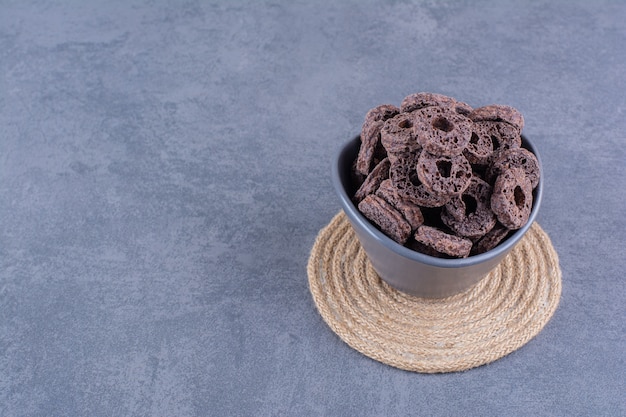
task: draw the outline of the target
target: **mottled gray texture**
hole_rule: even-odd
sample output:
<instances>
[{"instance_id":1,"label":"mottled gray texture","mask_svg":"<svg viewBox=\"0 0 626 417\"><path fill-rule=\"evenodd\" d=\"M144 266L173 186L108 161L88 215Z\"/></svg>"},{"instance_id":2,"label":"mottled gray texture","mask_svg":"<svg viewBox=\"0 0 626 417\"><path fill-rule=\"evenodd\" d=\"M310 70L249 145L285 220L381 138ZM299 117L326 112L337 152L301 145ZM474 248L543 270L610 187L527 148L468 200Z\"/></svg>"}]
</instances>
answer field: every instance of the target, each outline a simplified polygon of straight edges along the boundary
<instances>
[{"instance_id":1,"label":"mottled gray texture","mask_svg":"<svg viewBox=\"0 0 626 417\"><path fill-rule=\"evenodd\" d=\"M0 416L373 415L626 416L626 307L626 222L626 6L621 1L319 1L206 2L124 1L0 1ZM381 103L399 104L404 96L417 91L440 92L477 106L499 102L519 108L527 119L524 132L540 149L545 169L545 194L539 221L554 241L563 269L563 293L559 309L541 334L524 347L498 362L463 373L427 376L400 371L364 357L339 340L318 316L307 287L306 262L316 234L340 208L330 182L330 162L338 146L358 133L366 111Z\"/></svg>"}]
</instances>

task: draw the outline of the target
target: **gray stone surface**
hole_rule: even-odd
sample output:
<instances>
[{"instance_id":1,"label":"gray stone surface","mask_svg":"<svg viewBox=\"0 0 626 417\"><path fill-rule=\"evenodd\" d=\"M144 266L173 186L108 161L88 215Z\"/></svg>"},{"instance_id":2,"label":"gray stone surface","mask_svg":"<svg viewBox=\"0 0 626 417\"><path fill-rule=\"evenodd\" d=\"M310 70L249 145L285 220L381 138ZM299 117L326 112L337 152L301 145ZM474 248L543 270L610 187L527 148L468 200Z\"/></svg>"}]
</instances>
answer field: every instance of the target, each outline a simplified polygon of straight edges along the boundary
<instances>
[{"instance_id":1,"label":"gray stone surface","mask_svg":"<svg viewBox=\"0 0 626 417\"><path fill-rule=\"evenodd\" d=\"M197 416L343 415L625 416L626 299L626 151L626 5L618 1L353 1L171 2L142 0L85 2L0 1L0 416ZM419 90L445 93L476 106L498 102L518 107L526 117L525 133L540 148L545 170L545 197L539 220L560 253L564 290L558 311L542 332L526 346L497 362L463 373L439 375L410 374L376 362L347 347L321 320L309 295L305 266L316 234L340 208L330 182L329 166L338 146L358 133L366 110L383 103L399 104L404 96Z\"/></svg>"}]
</instances>

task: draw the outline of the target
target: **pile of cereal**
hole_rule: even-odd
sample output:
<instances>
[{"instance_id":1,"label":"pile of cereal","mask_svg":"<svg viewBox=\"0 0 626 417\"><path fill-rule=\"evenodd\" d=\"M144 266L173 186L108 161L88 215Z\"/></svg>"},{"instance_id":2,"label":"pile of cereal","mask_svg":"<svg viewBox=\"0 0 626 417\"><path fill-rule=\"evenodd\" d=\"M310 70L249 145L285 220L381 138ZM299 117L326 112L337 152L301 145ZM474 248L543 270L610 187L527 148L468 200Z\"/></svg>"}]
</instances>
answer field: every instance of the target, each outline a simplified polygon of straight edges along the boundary
<instances>
[{"instance_id":1,"label":"pile of cereal","mask_svg":"<svg viewBox=\"0 0 626 417\"><path fill-rule=\"evenodd\" d=\"M399 108L386 104L371 109L367 114L362 128L359 152L353 166L353 176L358 188L352 199L362 214L393 240L412 249L432 256L461 258L486 252L501 243L512 230L518 229L527 223L533 204L533 190L539 182L539 164L534 154L522 147L521 133L524 122L521 112L509 106L491 105L474 109L467 104L441 94L429 93L416 93L406 97Z\"/></svg>"}]
</instances>

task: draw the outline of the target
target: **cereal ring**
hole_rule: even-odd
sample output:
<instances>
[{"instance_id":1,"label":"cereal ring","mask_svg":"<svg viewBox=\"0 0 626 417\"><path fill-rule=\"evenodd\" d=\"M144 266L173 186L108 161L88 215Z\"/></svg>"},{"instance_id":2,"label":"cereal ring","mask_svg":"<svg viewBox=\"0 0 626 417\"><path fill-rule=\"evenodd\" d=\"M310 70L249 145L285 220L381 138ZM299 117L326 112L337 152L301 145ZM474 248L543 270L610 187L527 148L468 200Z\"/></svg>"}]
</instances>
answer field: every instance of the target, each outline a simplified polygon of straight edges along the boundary
<instances>
[{"instance_id":1,"label":"cereal ring","mask_svg":"<svg viewBox=\"0 0 626 417\"><path fill-rule=\"evenodd\" d=\"M412 231L416 230L418 226L424 223L424 218L419 206L410 202L400 198L390 179L385 179L380 185L376 193L376 195L384 199L400 212L407 221L411 227Z\"/></svg>"},{"instance_id":2,"label":"cereal ring","mask_svg":"<svg viewBox=\"0 0 626 417\"><path fill-rule=\"evenodd\" d=\"M350 174L351 183L353 184L354 188L358 189L363 183L366 177L366 176L359 173L356 168L356 162L357 162L356 158L355 158L352 163L351 167Z\"/></svg>"},{"instance_id":3,"label":"cereal ring","mask_svg":"<svg viewBox=\"0 0 626 417\"><path fill-rule=\"evenodd\" d=\"M491 199L491 208L497 217L498 221L511 230L519 229L527 222L531 212L533 199L531 182L527 177L523 169L519 168L511 168L503 171L498 177L495 182Z\"/></svg>"},{"instance_id":4,"label":"cereal ring","mask_svg":"<svg viewBox=\"0 0 626 417\"><path fill-rule=\"evenodd\" d=\"M490 128L483 123L473 123L473 125L471 137L465 149L463 150L463 154L471 164L484 165L488 164L493 153L494 146L492 141Z\"/></svg>"},{"instance_id":5,"label":"cereal ring","mask_svg":"<svg viewBox=\"0 0 626 417\"><path fill-rule=\"evenodd\" d=\"M474 122L477 123L484 123L489 125L490 129L491 139L493 144L494 152L499 152L508 149L513 149L520 148L522 143L520 130L517 127L504 122Z\"/></svg>"},{"instance_id":6,"label":"cereal ring","mask_svg":"<svg viewBox=\"0 0 626 417\"><path fill-rule=\"evenodd\" d=\"M451 97L440 94L434 93L421 92L419 93L411 94L403 99L400 108L401 112L410 112L432 106L449 107L454 109L457 113L465 115L469 114L474 109L466 103L461 102Z\"/></svg>"},{"instance_id":7,"label":"cereal ring","mask_svg":"<svg viewBox=\"0 0 626 417\"><path fill-rule=\"evenodd\" d=\"M535 155L525 148L517 148L515 149L507 149L499 152L494 155L493 160L487 172L486 178L489 181L495 180L504 170L512 168L520 168L524 170L526 176L530 181L533 189L538 185L540 174L539 163Z\"/></svg>"},{"instance_id":8,"label":"cereal ring","mask_svg":"<svg viewBox=\"0 0 626 417\"><path fill-rule=\"evenodd\" d=\"M427 255L434 257L441 258L450 258L450 256L439 252L433 248L415 240L416 239L409 239L405 245L408 248L414 251Z\"/></svg>"},{"instance_id":9,"label":"cereal ring","mask_svg":"<svg viewBox=\"0 0 626 417\"><path fill-rule=\"evenodd\" d=\"M354 201L357 203L364 199L367 195L372 194L377 190L382 182L389 177L390 160L386 158L379 162L375 167L368 175L354 195Z\"/></svg>"},{"instance_id":10,"label":"cereal ring","mask_svg":"<svg viewBox=\"0 0 626 417\"><path fill-rule=\"evenodd\" d=\"M377 148L381 148L380 141L380 132L383 126L384 121L394 116L399 113L399 109L392 105L386 104L375 107L367 112L361 131L361 144L357 158L357 172L363 175L367 175L373 165L374 157L377 152Z\"/></svg>"},{"instance_id":11,"label":"cereal ring","mask_svg":"<svg viewBox=\"0 0 626 417\"><path fill-rule=\"evenodd\" d=\"M377 150L378 144L380 140L380 131L383 125L383 122L370 122L363 125L360 137L361 141L358 155L356 161L356 172L362 175L367 175L370 171L370 169L373 164L374 156Z\"/></svg>"},{"instance_id":12,"label":"cereal ring","mask_svg":"<svg viewBox=\"0 0 626 417\"><path fill-rule=\"evenodd\" d=\"M414 132L418 141L423 149L434 155L441 156L452 156L461 154L467 145L471 137L472 129L472 122L466 117L455 112L448 108L433 106L415 111L414 126Z\"/></svg>"},{"instance_id":13,"label":"cereal ring","mask_svg":"<svg viewBox=\"0 0 626 417\"><path fill-rule=\"evenodd\" d=\"M393 105L389 104L384 104L375 107L369 110L366 114L365 118L365 122L380 121L384 121L395 116L400 112L399 108Z\"/></svg>"},{"instance_id":14,"label":"cereal ring","mask_svg":"<svg viewBox=\"0 0 626 417\"><path fill-rule=\"evenodd\" d=\"M510 232L510 230L500 224L497 224L473 245L471 250L470 255L477 255L488 251L494 248L507 237Z\"/></svg>"},{"instance_id":15,"label":"cereal ring","mask_svg":"<svg viewBox=\"0 0 626 417\"><path fill-rule=\"evenodd\" d=\"M524 124L524 119L522 114L516 109L510 106L504 105L489 105L473 109L468 116L473 122L486 121L506 122L518 128L520 132L523 130Z\"/></svg>"},{"instance_id":16,"label":"cereal ring","mask_svg":"<svg viewBox=\"0 0 626 417\"><path fill-rule=\"evenodd\" d=\"M497 152L510 149L519 148L522 142L520 132L517 127L504 122L481 121L473 123L473 127L472 136L468 144L463 153L472 164L481 165L487 165Z\"/></svg>"},{"instance_id":17,"label":"cereal ring","mask_svg":"<svg viewBox=\"0 0 626 417\"><path fill-rule=\"evenodd\" d=\"M472 175L472 168L470 164L463 155L458 155L450 157L446 156L435 156L423 150L418 159L417 167L416 167L419 180L430 190L437 194L451 196L457 195L461 193L469 186Z\"/></svg>"},{"instance_id":18,"label":"cereal ring","mask_svg":"<svg viewBox=\"0 0 626 417\"><path fill-rule=\"evenodd\" d=\"M414 134L413 129L413 115L410 113L401 113L385 121L381 131L381 143L388 153L395 153L410 152L419 150L421 147Z\"/></svg>"},{"instance_id":19,"label":"cereal ring","mask_svg":"<svg viewBox=\"0 0 626 417\"><path fill-rule=\"evenodd\" d=\"M484 235L492 229L496 223L496 216L490 208L490 200L492 192L492 187L480 178L472 177L468 188L464 191L462 195L452 198L444 207L441 214L441 218L444 224L460 236L471 238L477 238Z\"/></svg>"},{"instance_id":20,"label":"cereal ring","mask_svg":"<svg viewBox=\"0 0 626 417\"><path fill-rule=\"evenodd\" d=\"M359 203L358 208L361 213L380 228L382 232L397 242L403 245L408 239L411 233L411 227L401 214L396 210L387 202L374 194L370 194Z\"/></svg>"},{"instance_id":21,"label":"cereal ring","mask_svg":"<svg viewBox=\"0 0 626 417\"><path fill-rule=\"evenodd\" d=\"M443 232L443 231L433 227L423 225L419 227L414 235L415 240L434 249L438 252L446 254L454 257L463 258L467 257L469 255L472 245L471 240Z\"/></svg>"},{"instance_id":22,"label":"cereal ring","mask_svg":"<svg viewBox=\"0 0 626 417\"><path fill-rule=\"evenodd\" d=\"M438 195L429 190L425 185L421 183L418 177L416 167L420 151L408 153L397 154L391 159L390 178L400 197L404 198L413 203L423 207L438 207L442 206L448 202L451 197L443 195Z\"/></svg>"}]
</instances>

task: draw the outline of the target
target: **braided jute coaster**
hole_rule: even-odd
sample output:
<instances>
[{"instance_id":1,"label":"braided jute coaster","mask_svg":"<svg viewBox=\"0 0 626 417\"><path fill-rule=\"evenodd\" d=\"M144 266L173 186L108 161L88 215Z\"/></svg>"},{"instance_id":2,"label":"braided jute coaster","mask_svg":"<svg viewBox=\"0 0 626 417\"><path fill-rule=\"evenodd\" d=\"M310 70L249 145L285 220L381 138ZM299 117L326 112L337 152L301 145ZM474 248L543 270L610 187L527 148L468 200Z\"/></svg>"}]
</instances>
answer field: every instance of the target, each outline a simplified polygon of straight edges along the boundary
<instances>
[{"instance_id":1,"label":"braided jute coaster","mask_svg":"<svg viewBox=\"0 0 626 417\"><path fill-rule=\"evenodd\" d=\"M345 214L340 211L319 234L312 249L307 268L310 290L318 310L324 320L337 335L352 348L373 359L400 369L425 373L462 371L492 362L520 348L540 332L556 310L561 295L561 273L557 255L547 235L535 222L524 237L494 270L466 292L441 299L418 298L396 290L380 279L369 262Z\"/></svg>"}]
</instances>

